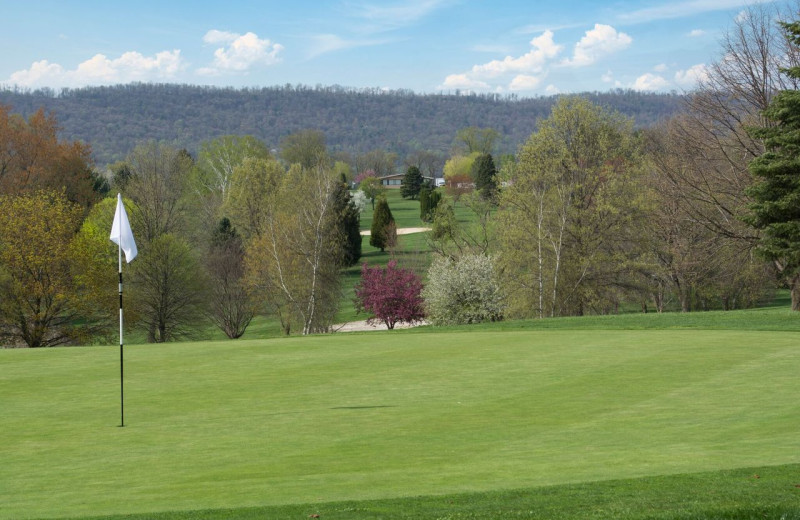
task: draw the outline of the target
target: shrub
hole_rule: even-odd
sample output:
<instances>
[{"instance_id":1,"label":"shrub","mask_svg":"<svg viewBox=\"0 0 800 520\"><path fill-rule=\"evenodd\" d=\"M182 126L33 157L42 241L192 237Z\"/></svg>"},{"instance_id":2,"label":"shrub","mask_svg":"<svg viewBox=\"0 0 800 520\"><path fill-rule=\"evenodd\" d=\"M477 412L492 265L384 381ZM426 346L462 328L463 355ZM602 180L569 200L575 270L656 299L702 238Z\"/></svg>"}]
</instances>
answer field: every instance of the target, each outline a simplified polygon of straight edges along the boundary
<instances>
[{"instance_id":1,"label":"shrub","mask_svg":"<svg viewBox=\"0 0 800 520\"><path fill-rule=\"evenodd\" d=\"M481 254L467 254L458 259L442 258L435 260L428 272L428 283L423 292L428 318L431 323L437 325L464 324L477 323L485 321L498 321L502 319L505 302L497 278L491 257Z\"/></svg>"}]
</instances>

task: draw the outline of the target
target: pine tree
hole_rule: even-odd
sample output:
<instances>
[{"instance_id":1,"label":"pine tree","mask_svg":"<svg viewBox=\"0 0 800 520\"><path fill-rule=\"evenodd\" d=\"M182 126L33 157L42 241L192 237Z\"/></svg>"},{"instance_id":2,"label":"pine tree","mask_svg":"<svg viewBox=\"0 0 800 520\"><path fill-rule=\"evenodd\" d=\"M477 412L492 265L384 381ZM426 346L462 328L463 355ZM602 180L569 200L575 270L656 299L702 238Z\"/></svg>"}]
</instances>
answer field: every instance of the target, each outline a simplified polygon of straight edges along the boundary
<instances>
[{"instance_id":1,"label":"pine tree","mask_svg":"<svg viewBox=\"0 0 800 520\"><path fill-rule=\"evenodd\" d=\"M427 186L423 186L419 192L420 210L420 218L423 222L427 222L429 220L430 208L429 198L430 196L430 190Z\"/></svg>"},{"instance_id":2,"label":"pine tree","mask_svg":"<svg viewBox=\"0 0 800 520\"><path fill-rule=\"evenodd\" d=\"M341 234L343 242L342 253L342 266L349 267L357 264L362 254L362 237L360 234L360 212L353 202L345 183L337 183L334 194L335 202L336 205L335 210L337 217L337 225Z\"/></svg>"},{"instance_id":3,"label":"pine tree","mask_svg":"<svg viewBox=\"0 0 800 520\"><path fill-rule=\"evenodd\" d=\"M478 156L472 166L472 176L475 183L476 189L480 192L481 196L484 200L490 200L494 198L497 192L496 175L496 168L491 154L486 153Z\"/></svg>"},{"instance_id":4,"label":"pine tree","mask_svg":"<svg viewBox=\"0 0 800 520\"><path fill-rule=\"evenodd\" d=\"M420 192L424 181L422 174L418 167L414 166L410 166L405 174L401 188L401 194L403 198L407 198L416 199Z\"/></svg>"},{"instance_id":5,"label":"pine tree","mask_svg":"<svg viewBox=\"0 0 800 520\"><path fill-rule=\"evenodd\" d=\"M377 198L377 203L373 215L370 239L370 245L378 248L383 252L385 248L393 244L396 239L396 231L395 222L385 196L381 196Z\"/></svg>"},{"instance_id":6,"label":"pine tree","mask_svg":"<svg viewBox=\"0 0 800 520\"><path fill-rule=\"evenodd\" d=\"M800 311L800 90L785 90L778 93L764 112L764 116L776 124L763 128L751 129L752 135L763 139L767 151L752 161L748 167L757 180L746 192L754 201L750 206L751 213L744 220L757 229L763 230L758 250L765 258L773 261L790 284L793 310ZM796 45L800 45L800 22L782 24L790 40ZM800 66L783 70L793 80L800 80Z\"/></svg>"}]
</instances>

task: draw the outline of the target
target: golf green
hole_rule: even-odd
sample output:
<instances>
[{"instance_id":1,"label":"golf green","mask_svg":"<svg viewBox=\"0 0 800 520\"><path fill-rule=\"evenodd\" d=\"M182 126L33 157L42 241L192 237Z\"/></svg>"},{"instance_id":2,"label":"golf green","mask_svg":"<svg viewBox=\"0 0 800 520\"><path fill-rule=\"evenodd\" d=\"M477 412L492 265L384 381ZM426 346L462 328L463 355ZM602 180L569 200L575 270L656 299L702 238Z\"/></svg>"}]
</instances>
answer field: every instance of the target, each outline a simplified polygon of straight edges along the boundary
<instances>
[{"instance_id":1,"label":"golf green","mask_svg":"<svg viewBox=\"0 0 800 520\"><path fill-rule=\"evenodd\" d=\"M128 346L125 361L125 428L119 428L119 361L117 347L0 350L0 496L0 518L28 518L167 511L384 498L520 488L800 462L800 415L797 404L800 352L797 333L687 330L560 330L556 331L344 334L286 339Z\"/></svg>"}]
</instances>

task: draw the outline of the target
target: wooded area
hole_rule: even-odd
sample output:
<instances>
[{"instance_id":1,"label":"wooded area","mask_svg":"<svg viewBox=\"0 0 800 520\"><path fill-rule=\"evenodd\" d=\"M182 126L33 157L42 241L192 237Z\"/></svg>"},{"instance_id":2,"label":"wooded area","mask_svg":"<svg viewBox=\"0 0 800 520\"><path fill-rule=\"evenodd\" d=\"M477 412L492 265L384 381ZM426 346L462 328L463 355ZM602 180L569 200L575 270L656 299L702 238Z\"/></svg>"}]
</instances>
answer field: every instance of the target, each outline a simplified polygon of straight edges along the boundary
<instances>
[{"instance_id":1,"label":"wooded area","mask_svg":"<svg viewBox=\"0 0 800 520\"><path fill-rule=\"evenodd\" d=\"M407 91L292 85L247 89L223 88L167 84L131 84L75 89L26 91L15 89L0 89L0 104L11 105L14 111L26 117L41 108L54 113L63 129L62 138L91 143L96 163L100 167L124 159L140 141L149 140L162 141L195 154L201 143L223 135L252 135L274 149L288 135L307 129L315 129L324 133L330 151L357 154L379 149L404 157L415 151L428 150L443 154L449 151L456 131L469 126L493 128L501 135L496 152L513 153L535 129L536 122L548 114L557 97L521 99L496 95L418 94ZM587 93L582 95L594 103L611 107L634 119L638 127L649 126L675 113L683 102L680 95L617 90L603 93Z\"/></svg>"},{"instance_id":2,"label":"wooded area","mask_svg":"<svg viewBox=\"0 0 800 520\"><path fill-rule=\"evenodd\" d=\"M56 118L40 109L26 118L0 108L0 258L0 338L12 345L45 346L81 341L113 321L115 276L116 254L108 238L113 203L108 189L124 194L141 254L131 266L132 306L128 321L154 343L190 337L201 321L214 321L231 338L242 336L253 314L267 314L279 320L284 334L329 332L342 299L343 269L356 264L361 256L360 213L372 211L370 245L392 256L398 251L397 226L378 175L406 165L407 183L400 196L410 198L421 221L432 220L425 253L431 256L415 275L425 280L424 311L432 323L470 323L475 321L617 313L627 305L643 311L733 309L753 306L779 286L791 290L793 310L800 311L800 167L796 134L800 115L800 23L776 23L773 8L760 4L747 10L723 44L724 58L709 67L709 75L687 99L680 112L658 124L637 129L634 119L587 96L559 96L515 155L504 153L506 134L494 127L466 126L437 137L449 146L442 168L448 185L442 189L416 185L437 152L398 154L387 146L352 155L334 151L324 130L301 130L280 138L276 148L254 136L221 135L200 143L198 153L154 140L140 142L105 178L93 169L86 145L58 137ZM384 272L365 270L354 303L387 323L421 320L419 305L403 317L389 302L419 298L423 285L392 258ZM507 108L523 102L486 96L472 101ZM338 93L348 99L380 99L384 93ZM385 99L423 101L431 97L394 94ZM312 100L328 95L323 88L308 93Z\"/></svg>"}]
</instances>

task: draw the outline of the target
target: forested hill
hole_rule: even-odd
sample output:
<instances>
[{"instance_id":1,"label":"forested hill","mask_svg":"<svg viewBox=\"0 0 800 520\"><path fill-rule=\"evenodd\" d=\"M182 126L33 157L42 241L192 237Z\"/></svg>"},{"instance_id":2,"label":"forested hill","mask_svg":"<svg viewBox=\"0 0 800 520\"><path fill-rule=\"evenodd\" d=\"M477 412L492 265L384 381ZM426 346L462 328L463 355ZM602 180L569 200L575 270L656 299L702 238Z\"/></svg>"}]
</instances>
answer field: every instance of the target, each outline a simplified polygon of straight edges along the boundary
<instances>
[{"instance_id":1,"label":"forested hill","mask_svg":"<svg viewBox=\"0 0 800 520\"><path fill-rule=\"evenodd\" d=\"M252 134L275 148L284 136L303 129L316 129L324 131L330 150L358 153L379 149L397 153L401 159L414 150L448 151L458 130L467 126L492 127L501 133L500 151L513 152L534 130L537 119L548 116L555 97L520 99L495 95L415 94L408 91L292 86L240 89L167 84L131 84L77 89L24 91L0 88L0 101L26 117L40 107L53 112L63 129L62 137L91 143L98 167L122 159L139 142L153 138L195 152L200 142L228 134ZM593 102L611 107L634 119L637 126L647 126L675 112L681 105L681 96L618 90L605 93L583 94Z\"/></svg>"}]
</instances>

